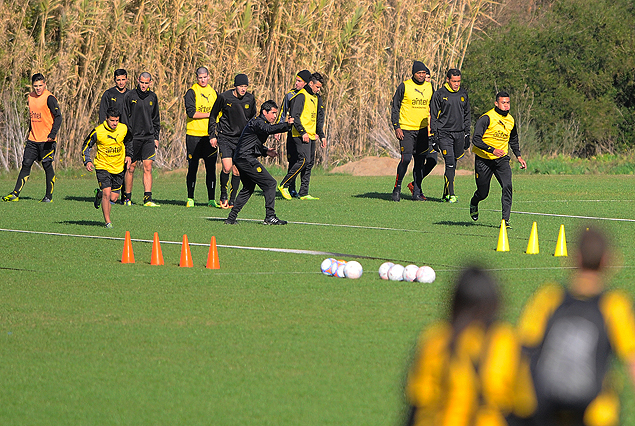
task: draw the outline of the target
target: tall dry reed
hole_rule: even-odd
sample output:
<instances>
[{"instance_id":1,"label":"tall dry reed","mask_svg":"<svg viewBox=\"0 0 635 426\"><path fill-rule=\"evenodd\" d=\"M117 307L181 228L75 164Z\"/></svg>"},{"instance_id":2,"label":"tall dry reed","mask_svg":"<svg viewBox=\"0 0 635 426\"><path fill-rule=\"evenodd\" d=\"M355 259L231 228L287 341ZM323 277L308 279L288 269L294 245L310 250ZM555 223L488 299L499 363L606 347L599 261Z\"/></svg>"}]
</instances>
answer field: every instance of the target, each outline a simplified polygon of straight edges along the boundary
<instances>
[{"instance_id":1,"label":"tall dry reed","mask_svg":"<svg viewBox=\"0 0 635 426\"><path fill-rule=\"evenodd\" d=\"M58 97L63 113L63 124L59 136L57 160L63 168L80 164L81 141L96 123L98 105L102 92L112 85L112 73L116 68L125 67L133 80L143 71L149 71L154 76L152 88L160 99L162 133L157 162L159 166L173 168L185 164L184 138L185 116L182 96L194 82L193 70L202 64L210 69L212 86L221 91L229 89L234 75L240 72L248 74L258 103L270 98L280 101L292 84L297 71L305 68L325 74L326 131L330 141L329 149L319 152L318 162L331 165L369 154L391 153L389 105L396 86L409 75L413 59L423 60L430 67L437 82L442 82L444 71L451 66L460 67L472 34L494 9L492 0L424 0L417 2L401 0L312 0L304 1L282 0L41 0L22 2L0 0L0 56L0 166L6 169L19 165L26 121L25 96L29 89L29 76L35 72L44 72L50 90Z\"/></svg>"}]
</instances>

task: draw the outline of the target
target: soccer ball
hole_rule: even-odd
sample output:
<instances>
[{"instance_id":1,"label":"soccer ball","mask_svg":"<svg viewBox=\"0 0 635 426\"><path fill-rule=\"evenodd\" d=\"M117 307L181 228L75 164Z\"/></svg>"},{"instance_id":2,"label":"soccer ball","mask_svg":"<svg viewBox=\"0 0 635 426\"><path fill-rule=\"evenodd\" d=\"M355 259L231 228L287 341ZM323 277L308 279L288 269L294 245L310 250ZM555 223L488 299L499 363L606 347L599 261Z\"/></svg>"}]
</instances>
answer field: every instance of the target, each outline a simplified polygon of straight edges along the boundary
<instances>
[{"instance_id":1,"label":"soccer ball","mask_svg":"<svg viewBox=\"0 0 635 426\"><path fill-rule=\"evenodd\" d=\"M344 278L345 276L344 269L347 263L346 261L341 260L339 261L338 262L338 266L336 271L334 275L335 276L339 278Z\"/></svg>"},{"instance_id":2,"label":"soccer ball","mask_svg":"<svg viewBox=\"0 0 635 426\"><path fill-rule=\"evenodd\" d=\"M403 276L403 280L405 281L412 282L416 279L419 268L417 265L414 265L410 264L412 265L407 265L404 269Z\"/></svg>"},{"instance_id":3,"label":"soccer ball","mask_svg":"<svg viewBox=\"0 0 635 426\"><path fill-rule=\"evenodd\" d=\"M392 266L388 272L388 279L392 281L402 281L403 279L404 268L401 264L396 264Z\"/></svg>"},{"instance_id":4,"label":"soccer ball","mask_svg":"<svg viewBox=\"0 0 635 426\"><path fill-rule=\"evenodd\" d=\"M347 278L354 279L360 278L362 276L363 270L362 266L359 262L355 261L351 261L346 264L346 265L344 269L344 273Z\"/></svg>"},{"instance_id":5,"label":"soccer ball","mask_svg":"<svg viewBox=\"0 0 635 426\"><path fill-rule=\"evenodd\" d=\"M423 267L419 268L416 274L416 281L422 283L432 283L434 282L436 278L436 274L434 270L430 267L428 266L421 266Z\"/></svg>"},{"instance_id":6,"label":"soccer ball","mask_svg":"<svg viewBox=\"0 0 635 426\"><path fill-rule=\"evenodd\" d=\"M379 268L379 274L380 278L384 280L388 280L388 272L393 265L394 267L394 263L390 262L384 262Z\"/></svg>"},{"instance_id":7,"label":"soccer ball","mask_svg":"<svg viewBox=\"0 0 635 426\"><path fill-rule=\"evenodd\" d=\"M327 258L326 260L325 258L321 264L321 270L323 274L327 275L332 276L335 271L333 267L333 263L338 261L333 258Z\"/></svg>"}]
</instances>

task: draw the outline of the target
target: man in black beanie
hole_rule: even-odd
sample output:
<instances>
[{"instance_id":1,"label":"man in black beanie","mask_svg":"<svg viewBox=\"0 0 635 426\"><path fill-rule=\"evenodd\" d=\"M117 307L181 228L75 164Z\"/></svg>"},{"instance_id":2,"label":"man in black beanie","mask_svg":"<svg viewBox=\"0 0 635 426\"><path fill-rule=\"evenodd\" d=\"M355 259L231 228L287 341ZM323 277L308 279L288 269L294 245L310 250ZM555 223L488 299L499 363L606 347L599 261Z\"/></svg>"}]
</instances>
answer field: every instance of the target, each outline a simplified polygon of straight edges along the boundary
<instances>
[{"instance_id":1,"label":"man in black beanie","mask_svg":"<svg viewBox=\"0 0 635 426\"><path fill-rule=\"evenodd\" d=\"M229 209L234 205L240 182L239 170L233 165L232 158L241 134L248 121L257 114L254 96L247 91L249 83L247 75L243 74L236 74L234 81L234 88L220 94L211 110L209 122L209 130L210 142L213 147L217 144L221 158L222 168L220 176L220 208ZM230 170L233 175L230 183L229 176ZM219 119L219 113L223 113Z\"/></svg>"},{"instance_id":2,"label":"man in black beanie","mask_svg":"<svg viewBox=\"0 0 635 426\"><path fill-rule=\"evenodd\" d=\"M433 91L431 83L426 81L426 76L430 71L421 61L414 61L412 69L412 78L401 83L393 96L391 110L391 121L395 130L395 134L400 143L401 160L398 165L395 183L392 194L392 201L400 201L401 195L401 185L409 164L414 154L415 162L413 172L414 181L412 199L416 201L422 201L426 200L421 190L421 184L424 177L428 175L437 163L436 153L429 145L429 119L430 111L429 106Z\"/></svg>"},{"instance_id":3,"label":"man in black beanie","mask_svg":"<svg viewBox=\"0 0 635 426\"><path fill-rule=\"evenodd\" d=\"M296 75L294 88L285 94L277 119L276 123L283 122L289 112L289 102L311 79L312 73L307 69L301 71ZM287 133L286 146L288 166L288 171L296 163L298 154L297 153L296 145L291 134L290 129ZM295 184L296 179L295 176L289 181L288 191L291 198L299 198L299 193L296 191ZM281 138L281 133L278 133L273 136L278 142Z\"/></svg>"}]
</instances>

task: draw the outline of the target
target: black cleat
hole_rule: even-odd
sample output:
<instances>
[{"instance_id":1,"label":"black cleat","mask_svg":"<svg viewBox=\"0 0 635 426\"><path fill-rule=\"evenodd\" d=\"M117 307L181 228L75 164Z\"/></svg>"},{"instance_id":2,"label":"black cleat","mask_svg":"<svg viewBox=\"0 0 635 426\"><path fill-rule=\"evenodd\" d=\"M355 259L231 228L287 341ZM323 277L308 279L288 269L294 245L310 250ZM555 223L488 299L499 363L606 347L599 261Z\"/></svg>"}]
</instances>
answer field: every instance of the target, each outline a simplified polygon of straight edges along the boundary
<instances>
[{"instance_id":1,"label":"black cleat","mask_svg":"<svg viewBox=\"0 0 635 426\"><path fill-rule=\"evenodd\" d=\"M224 224L231 225L237 225L237 220L234 218L227 217L229 218L225 219Z\"/></svg>"},{"instance_id":2,"label":"black cleat","mask_svg":"<svg viewBox=\"0 0 635 426\"><path fill-rule=\"evenodd\" d=\"M46 196L40 200L40 202L45 203L51 203L52 201L52 199L47 196Z\"/></svg>"},{"instance_id":3,"label":"black cleat","mask_svg":"<svg viewBox=\"0 0 635 426\"><path fill-rule=\"evenodd\" d=\"M95 194L94 205L95 209L99 209L99 208L101 204L103 193L100 189L95 189Z\"/></svg>"},{"instance_id":4,"label":"black cleat","mask_svg":"<svg viewBox=\"0 0 635 426\"><path fill-rule=\"evenodd\" d=\"M507 229L512 229L511 225L510 224L509 220L505 220L505 224Z\"/></svg>"},{"instance_id":5,"label":"black cleat","mask_svg":"<svg viewBox=\"0 0 635 426\"><path fill-rule=\"evenodd\" d=\"M292 198L296 198L299 199L300 197L297 191L295 190L290 190L289 193L290 194Z\"/></svg>"},{"instance_id":6,"label":"black cleat","mask_svg":"<svg viewBox=\"0 0 635 426\"><path fill-rule=\"evenodd\" d=\"M395 187L392 192L392 201L399 202L400 200L401 187L399 186L397 187Z\"/></svg>"},{"instance_id":7,"label":"black cleat","mask_svg":"<svg viewBox=\"0 0 635 426\"><path fill-rule=\"evenodd\" d=\"M271 216L266 218L265 219L263 222L264 225L285 225L289 222L280 219L275 216Z\"/></svg>"},{"instance_id":8,"label":"black cleat","mask_svg":"<svg viewBox=\"0 0 635 426\"><path fill-rule=\"evenodd\" d=\"M478 205L474 205L470 203L470 216L473 221L477 221L479 217L478 209Z\"/></svg>"},{"instance_id":9,"label":"black cleat","mask_svg":"<svg viewBox=\"0 0 635 426\"><path fill-rule=\"evenodd\" d=\"M413 201L427 201L427 198L422 194L416 194L418 195L413 195L412 198Z\"/></svg>"}]
</instances>

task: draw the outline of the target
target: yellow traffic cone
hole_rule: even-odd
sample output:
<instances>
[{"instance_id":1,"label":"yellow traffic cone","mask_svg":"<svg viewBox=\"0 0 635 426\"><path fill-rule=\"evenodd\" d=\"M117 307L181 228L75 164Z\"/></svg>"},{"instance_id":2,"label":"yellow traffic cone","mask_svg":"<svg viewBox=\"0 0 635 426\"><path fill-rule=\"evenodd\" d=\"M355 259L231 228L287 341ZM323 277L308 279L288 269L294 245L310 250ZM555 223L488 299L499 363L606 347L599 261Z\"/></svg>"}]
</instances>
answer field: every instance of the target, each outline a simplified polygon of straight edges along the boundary
<instances>
[{"instance_id":1,"label":"yellow traffic cone","mask_svg":"<svg viewBox=\"0 0 635 426\"><path fill-rule=\"evenodd\" d=\"M534 220L532 227L526 252L528 254L539 254L539 246L537 228L537 224Z\"/></svg>"},{"instance_id":2,"label":"yellow traffic cone","mask_svg":"<svg viewBox=\"0 0 635 426\"><path fill-rule=\"evenodd\" d=\"M561 256L568 257L566 244L565 229L563 223L560 228L555 251L554 256L559 257Z\"/></svg>"},{"instance_id":3,"label":"yellow traffic cone","mask_svg":"<svg viewBox=\"0 0 635 426\"><path fill-rule=\"evenodd\" d=\"M498 243L496 251L503 252L509 251L509 245L508 240L505 220L504 219L501 221L501 225L499 233Z\"/></svg>"}]
</instances>

